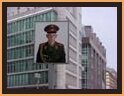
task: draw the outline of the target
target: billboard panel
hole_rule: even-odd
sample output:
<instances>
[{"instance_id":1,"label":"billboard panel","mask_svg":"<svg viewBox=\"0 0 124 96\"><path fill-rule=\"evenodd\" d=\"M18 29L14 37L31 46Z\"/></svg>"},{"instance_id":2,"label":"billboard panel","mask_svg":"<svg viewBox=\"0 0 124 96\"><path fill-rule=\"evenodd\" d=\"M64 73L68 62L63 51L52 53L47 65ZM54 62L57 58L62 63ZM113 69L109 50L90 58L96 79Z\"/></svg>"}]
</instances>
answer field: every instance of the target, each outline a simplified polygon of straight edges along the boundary
<instances>
[{"instance_id":1,"label":"billboard panel","mask_svg":"<svg viewBox=\"0 0 124 96\"><path fill-rule=\"evenodd\" d=\"M68 41L69 43L68 36L68 21L58 21L56 22L36 22L35 31L35 48L34 59L34 63L60 63L58 64L64 63L68 63L69 59L68 53L69 53L68 49L69 46Z\"/></svg>"}]
</instances>

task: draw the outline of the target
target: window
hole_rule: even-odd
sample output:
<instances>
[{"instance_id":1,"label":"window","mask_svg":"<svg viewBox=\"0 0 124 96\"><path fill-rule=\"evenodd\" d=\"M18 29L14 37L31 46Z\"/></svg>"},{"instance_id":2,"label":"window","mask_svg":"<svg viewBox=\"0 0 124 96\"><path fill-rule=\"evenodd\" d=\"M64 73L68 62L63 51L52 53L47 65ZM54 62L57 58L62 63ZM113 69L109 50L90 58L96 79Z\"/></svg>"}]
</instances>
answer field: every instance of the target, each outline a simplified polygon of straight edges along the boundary
<instances>
[{"instance_id":1,"label":"window","mask_svg":"<svg viewBox=\"0 0 124 96\"><path fill-rule=\"evenodd\" d=\"M8 75L7 80L7 86L10 86L10 77Z\"/></svg>"},{"instance_id":2,"label":"window","mask_svg":"<svg viewBox=\"0 0 124 96\"><path fill-rule=\"evenodd\" d=\"M50 21L51 19L51 14L50 13L46 13L46 21Z\"/></svg>"},{"instance_id":3,"label":"window","mask_svg":"<svg viewBox=\"0 0 124 96\"><path fill-rule=\"evenodd\" d=\"M14 74L12 77L12 86L14 86L15 80Z\"/></svg>"},{"instance_id":4,"label":"window","mask_svg":"<svg viewBox=\"0 0 124 96\"><path fill-rule=\"evenodd\" d=\"M24 33L26 37L25 40L26 38L26 43L29 43L33 41L33 35L34 37L33 32L34 31L26 31L28 32Z\"/></svg>"},{"instance_id":5,"label":"window","mask_svg":"<svg viewBox=\"0 0 124 96\"><path fill-rule=\"evenodd\" d=\"M14 22L14 31L15 33L18 32L18 27L17 22Z\"/></svg>"},{"instance_id":6,"label":"window","mask_svg":"<svg viewBox=\"0 0 124 96\"><path fill-rule=\"evenodd\" d=\"M7 63L7 72L10 73L11 72L11 68L10 70L11 66L10 64L12 63Z\"/></svg>"},{"instance_id":7,"label":"window","mask_svg":"<svg viewBox=\"0 0 124 96\"><path fill-rule=\"evenodd\" d=\"M23 84L27 85L28 83L28 74L25 74L25 78L24 79L25 83Z\"/></svg>"},{"instance_id":8,"label":"window","mask_svg":"<svg viewBox=\"0 0 124 96\"><path fill-rule=\"evenodd\" d=\"M7 52L7 60L11 59L11 51L9 49Z\"/></svg>"},{"instance_id":9,"label":"window","mask_svg":"<svg viewBox=\"0 0 124 96\"><path fill-rule=\"evenodd\" d=\"M31 26L32 22L31 20L32 20L31 16L30 18L29 16L29 28L31 28L32 24Z\"/></svg>"},{"instance_id":10,"label":"window","mask_svg":"<svg viewBox=\"0 0 124 96\"><path fill-rule=\"evenodd\" d=\"M43 83L48 83L48 72L46 71L44 72L44 76L45 82Z\"/></svg>"},{"instance_id":11,"label":"window","mask_svg":"<svg viewBox=\"0 0 124 96\"><path fill-rule=\"evenodd\" d=\"M26 18L26 29L29 29L29 18Z\"/></svg>"},{"instance_id":12,"label":"window","mask_svg":"<svg viewBox=\"0 0 124 96\"><path fill-rule=\"evenodd\" d=\"M9 76L9 82L10 80L9 85L12 86L12 76Z\"/></svg>"},{"instance_id":13,"label":"window","mask_svg":"<svg viewBox=\"0 0 124 96\"><path fill-rule=\"evenodd\" d=\"M82 84L85 84L86 83L86 79L82 79Z\"/></svg>"},{"instance_id":14,"label":"window","mask_svg":"<svg viewBox=\"0 0 124 96\"><path fill-rule=\"evenodd\" d=\"M18 21L18 31L21 31L21 21Z\"/></svg>"},{"instance_id":15,"label":"window","mask_svg":"<svg viewBox=\"0 0 124 96\"><path fill-rule=\"evenodd\" d=\"M21 27L21 31L24 31L24 20L21 20L20 23Z\"/></svg>"},{"instance_id":16,"label":"window","mask_svg":"<svg viewBox=\"0 0 124 96\"><path fill-rule=\"evenodd\" d=\"M10 42L11 38L9 37L7 37L7 47L10 47L11 40Z\"/></svg>"},{"instance_id":17,"label":"window","mask_svg":"<svg viewBox=\"0 0 124 96\"><path fill-rule=\"evenodd\" d=\"M57 19L57 13L55 11L51 11L51 21L53 21Z\"/></svg>"},{"instance_id":18,"label":"window","mask_svg":"<svg viewBox=\"0 0 124 96\"><path fill-rule=\"evenodd\" d=\"M14 23L10 23L12 24L11 28L12 34L14 31Z\"/></svg>"},{"instance_id":19,"label":"window","mask_svg":"<svg viewBox=\"0 0 124 96\"><path fill-rule=\"evenodd\" d=\"M25 44L26 42L26 33L23 33L23 38L22 39Z\"/></svg>"},{"instance_id":20,"label":"window","mask_svg":"<svg viewBox=\"0 0 124 96\"><path fill-rule=\"evenodd\" d=\"M14 46L14 36L12 36L11 39L11 46Z\"/></svg>"},{"instance_id":21,"label":"window","mask_svg":"<svg viewBox=\"0 0 124 96\"><path fill-rule=\"evenodd\" d=\"M34 31L31 31L30 36L30 40L29 38L30 42L32 42L34 41Z\"/></svg>"},{"instance_id":22,"label":"window","mask_svg":"<svg viewBox=\"0 0 124 96\"><path fill-rule=\"evenodd\" d=\"M33 25L34 21L33 23L33 17L31 17L30 20L30 28L33 28Z\"/></svg>"},{"instance_id":23,"label":"window","mask_svg":"<svg viewBox=\"0 0 124 96\"><path fill-rule=\"evenodd\" d=\"M30 73L29 76L29 84L36 84L36 78L34 76L35 73Z\"/></svg>"},{"instance_id":24,"label":"window","mask_svg":"<svg viewBox=\"0 0 124 96\"><path fill-rule=\"evenodd\" d=\"M11 33L10 30L11 32L10 28L11 30L10 26L11 28L11 24L7 24L7 34Z\"/></svg>"},{"instance_id":25,"label":"window","mask_svg":"<svg viewBox=\"0 0 124 96\"><path fill-rule=\"evenodd\" d=\"M17 32L19 32L19 26L20 28L19 21L16 21L16 24Z\"/></svg>"},{"instance_id":26,"label":"window","mask_svg":"<svg viewBox=\"0 0 124 96\"><path fill-rule=\"evenodd\" d=\"M20 75L18 75L18 81L19 79L18 85L22 85L22 78L21 80L22 76Z\"/></svg>"},{"instance_id":27,"label":"window","mask_svg":"<svg viewBox=\"0 0 124 96\"><path fill-rule=\"evenodd\" d=\"M84 65L88 64L88 60L87 59L83 59L82 62L83 66Z\"/></svg>"},{"instance_id":28,"label":"window","mask_svg":"<svg viewBox=\"0 0 124 96\"><path fill-rule=\"evenodd\" d=\"M17 79L17 75L13 75L14 81L14 86L16 86L18 82L16 79Z\"/></svg>"},{"instance_id":29,"label":"window","mask_svg":"<svg viewBox=\"0 0 124 96\"><path fill-rule=\"evenodd\" d=\"M40 20L40 15L36 15L35 18L36 21L40 21L41 19Z\"/></svg>"},{"instance_id":30,"label":"window","mask_svg":"<svg viewBox=\"0 0 124 96\"><path fill-rule=\"evenodd\" d=\"M42 17L43 21L46 21L46 14L43 14Z\"/></svg>"},{"instance_id":31,"label":"window","mask_svg":"<svg viewBox=\"0 0 124 96\"><path fill-rule=\"evenodd\" d=\"M15 22L13 22L13 32L15 32Z\"/></svg>"},{"instance_id":32,"label":"window","mask_svg":"<svg viewBox=\"0 0 124 96\"><path fill-rule=\"evenodd\" d=\"M29 43L29 32L24 33L26 34L26 43Z\"/></svg>"}]
</instances>

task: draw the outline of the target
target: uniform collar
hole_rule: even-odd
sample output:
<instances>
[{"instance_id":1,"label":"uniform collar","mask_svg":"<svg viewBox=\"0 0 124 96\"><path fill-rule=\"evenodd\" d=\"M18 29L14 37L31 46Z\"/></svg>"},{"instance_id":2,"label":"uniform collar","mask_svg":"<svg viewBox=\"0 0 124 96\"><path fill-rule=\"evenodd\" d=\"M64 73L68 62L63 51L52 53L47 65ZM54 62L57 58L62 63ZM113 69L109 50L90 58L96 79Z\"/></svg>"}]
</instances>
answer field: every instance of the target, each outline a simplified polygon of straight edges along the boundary
<instances>
[{"instance_id":1,"label":"uniform collar","mask_svg":"<svg viewBox=\"0 0 124 96\"><path fill-rule=\"evenodd\" d=\"M52 47L56 45L57 44L56 40ZM47 42L45 43L50 46L52 46Z\"/></svg>"}]
</instances>

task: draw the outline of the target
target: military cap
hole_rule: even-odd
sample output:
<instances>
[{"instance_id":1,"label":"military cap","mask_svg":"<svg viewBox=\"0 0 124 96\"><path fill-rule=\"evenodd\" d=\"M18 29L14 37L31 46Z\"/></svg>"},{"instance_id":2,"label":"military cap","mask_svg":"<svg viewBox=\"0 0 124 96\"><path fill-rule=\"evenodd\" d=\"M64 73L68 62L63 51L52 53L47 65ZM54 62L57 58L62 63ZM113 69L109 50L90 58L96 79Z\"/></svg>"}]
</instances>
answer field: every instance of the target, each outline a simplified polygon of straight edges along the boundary
<instances>
[{"instance_id":1,"label":"military cap","mask_svg":"<svg viewBox=\"0 0 124 96\"><path fill-rule=\"evenodd\" d=\"M54 24L49 24L51 25L47 25L44 29L44 31L46 31L48 33L56 33L59 29L59 27L58 26Z\"/></svg>"}]
</instances>

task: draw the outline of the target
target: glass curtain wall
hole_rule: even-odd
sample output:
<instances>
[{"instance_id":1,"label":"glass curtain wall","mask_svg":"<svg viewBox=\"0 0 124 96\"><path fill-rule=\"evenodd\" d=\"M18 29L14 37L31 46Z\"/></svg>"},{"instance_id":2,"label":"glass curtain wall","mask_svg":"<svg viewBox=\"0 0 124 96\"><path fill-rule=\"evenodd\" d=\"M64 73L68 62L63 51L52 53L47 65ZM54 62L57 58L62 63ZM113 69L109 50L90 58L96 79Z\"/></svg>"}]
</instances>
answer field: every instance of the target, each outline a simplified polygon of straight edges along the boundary
<instances>
[{"instance_id":1,"label":"glass curtain wall","mask_svg":"<svg viewBox=\"0 0 124 96\"><path fill-rule=\"evenodd\" d=\"M9 87L20 86L32 84L36 84L37 81L35 80L34 75L36 73L31 73L27 71L31 71L41 69L48 68L48 65L37 65L33 63L34 49L34 35L35 29L34 31L35 26L35 22L40 21L55 21L57 18L57 13L54 11L52 10L46 13L44 13L36 14L36 15L24 18L23 18L19 20L14 21L7 24L7 70L8 74L7 79L7 86ZM46 78L41 78L40 81L41 84L49 82L48 81L48 72L46 71L42 71L44 72L40 72L41 77L45 77Z\"/></svg>"}]
</instances>

